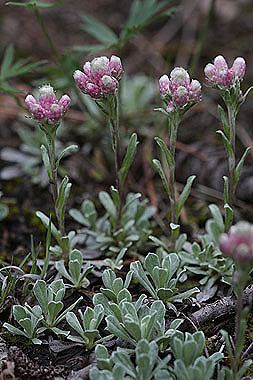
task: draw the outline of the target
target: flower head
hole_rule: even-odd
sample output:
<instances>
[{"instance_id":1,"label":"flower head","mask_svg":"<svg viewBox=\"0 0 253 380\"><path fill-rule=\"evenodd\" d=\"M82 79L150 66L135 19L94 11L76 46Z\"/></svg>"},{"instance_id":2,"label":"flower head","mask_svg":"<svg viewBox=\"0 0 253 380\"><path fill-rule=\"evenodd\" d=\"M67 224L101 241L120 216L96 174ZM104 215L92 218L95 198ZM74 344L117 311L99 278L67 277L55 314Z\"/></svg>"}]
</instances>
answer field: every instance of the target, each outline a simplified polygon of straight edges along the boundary
<instances>
[{"instance_id":1,"label":"flower head","mask_svg":"<svg viewBox=\"0 0 253 380\"><path fill-rule=\"evenodd\" d=\"M100 99L106 96L111 95L115 95L118 87L118 82L122 76L123 70L120 58L116 56L112 55L110 59L104 56L99 57L95 58L90 62L86 62L83 67L83 71L77 70L75 71L73 76L76 83L80 90L85 93L89 94L92 98L96 99Z\"/></svg>"},{"instance_id":2,"label":"flower head","mask_svg":"<svg viewBox=\"0 0 253 380\"><path fill-rule=\"evenodd\" d=\"M166 97L170 96L171 92L170 91L170 81L167 75L163 75L159 80L159 86L160 94L162 98L166 98Z\"/></svg>"},{"instance_id":3,"label":"flower head","mask_svg":"<svg viewBox=\"0 0 253 380\"><path fill-rule=\"evenodd\" d=\"M253 226L247 222L242 221L235 224L237 225L232 226L227 234L223 234L220 239L220 248L224 255L232 257L235 261L241 264L252 262L253 264Z\"/></svg>"},{"instance_id":4,"label":"flower head","mask_svg":"<svg viewBox=\"0 0 253 380\"><path fill-rule=\"evenodd\" d=\"M173 112L178 109L183 109L186 105L191 105L200 101L201 99L201 84L195 79L191 81L189 74L184 68L180 67L175 67L171 72L169 77L166 75L161 76L159 80L159 85L160 93L161 97L165 100L167 104L166 108L167 112Z\"/></svg>"},{"instance_id":5,"label":"flower head","mask_svg":"<svg viewBox=\"0 0 253 380\"><path fill-rule=\"evenodd\" d=\"M244 58L238 57L235 59L231 68L229 68L228 64L223 56L219 55L214 60L213 64L210 63L205 66L204 72L207 80L212 86L221 88L222 89L229 89L235 84L237 80L242 80L244 77L246 68L246 64Z\"/></svg>"},{"instance_id":6,"label":"flower head","mask_svg":"<svg viewBox=\"0 0 253 380\"><path fill-rule=\"evenodd\" d=\"M90 62L90 70L91 76L95 79L93 80L99 81L104 75L108 75L110 74L109 67L109 60L107 57L103 56L95 58Z\"/></svg>"},{"instance_id":7,"label":"flower head","mask_svg":"<svg viewBox=\"0 0 253 380\"><path fill-rule=\"evenodd\" d=\"M240 57L237 57L234 61L232 67L233 72L235 77L236 77L240 80L242 80L244 77L246 69L246 64L244 58Z\"/></svg>"},{"instance_id":8,"label":"flower head","mask_svg":"<svg viewBox=\"0 0 253 380\"><path fill-rule=\"evenodd\" d=\"M109 62L109 67L111 75L115 78L119 80L120 79L123 72L122 64L121 63L121 59L118 57L114 55L112 55Z\"/></svg>"},{"instance_id":9,"label":"flower head","mask_svg":"<svg viewBox=\"0 0 253 380\"><path fill-rule=\"evenodd\" d=\"M64 95L58 100L56 97L53 87L49 85L43 85L39 90L39 97L38 101L34 96L30 95L30 94L26 96L25 101L28 111L31 113L32 117L40 123L58 124L66 113L70 106L71 100L68 95Z\"/></svg>"},{"instance_id":10,"label":"flower head","mask_svg":"<svg viewBox=\"0 0 253 380\"><path fill-rule=\"evenodd\" d=\"M170 76L171 83L173 86L173 84L177 86L181 85L187 87L190 83L190 77L188 73L184 68L180 67L176 67L171 71Z\"/></svg>"}]
</instances>

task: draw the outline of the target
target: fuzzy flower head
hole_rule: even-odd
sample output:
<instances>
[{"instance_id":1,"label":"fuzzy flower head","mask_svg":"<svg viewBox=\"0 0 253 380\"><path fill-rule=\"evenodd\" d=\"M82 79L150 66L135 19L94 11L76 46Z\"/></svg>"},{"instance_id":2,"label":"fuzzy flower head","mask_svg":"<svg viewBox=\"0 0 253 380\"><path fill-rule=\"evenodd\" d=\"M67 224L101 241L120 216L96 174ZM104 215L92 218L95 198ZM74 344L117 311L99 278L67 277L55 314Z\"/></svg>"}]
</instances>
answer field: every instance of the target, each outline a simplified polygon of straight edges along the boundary
<instances>
[{"instance_id":1,"label":"fuzzy flower head","mask_svg":"<svg viewBox=\"0 0 253 380\"><path fill-rule=\"evenodd\" d=\"M228 64L223 56L220 55L215 58L213 63L208 63L204 70L205 76L207 80L213 87L217 87L221 89L229 89L234 86L237 81L242 81L244 77L246 69L246 64L244 58L238 56L234 61L232 67L229 68Z\"/></svg>"},{"instance_id":2,"label":"fuzzy flower head","mask_svg":"<svg viewBox=\"0 0 253 380\"><path fill-rule=\"evenodd\" d=\"M115 95L118 88L118 84L123 72L121 61L119 57L112 55L110 59L104 56L99 57L95 58L90 62L86 62L83 67L83 71L77 70L75 71L73 76L76 83L80 90L95 99L100 99L105 97L109 95Z\"/></svg>"},{"instance_id":3,"label":"fuzzy flower head","mask_svg":"<svg viewBox=\"0 0 253 380\"><path fill-rule=\"evenodd\" d=\"M34 96L30 95L30 94L26 96L25 101L28 110L34 119L41 124L55 124L55 125L59 124L67 110L69 109L71 101L70 97L68 95L64 95L58 100L56 97L53 87L49 85L44 85L39 88L39 96L38 101Z\"/></svg>"},{"instance_id":4,"label":"fuzzy flower head","mask_svg":"<svg viewBox=\"0 0 253 380\"><path fill-rule=\"evenodd\" d=\"M242 265L245 264L253 263L253 226L247 222L242 221L231 227L228 233L222 235L220 239L220 249L224 255L232 257L237 263Z\"/></svg>"},{"instance_id":5,"label":"fuzzy flower head","mask_svg":"<svg viewBox=\"0 0 253 380\"><path fill-rule=\"evenodd\" d=\"M184 68L180 67L176 67L171 71L170 76L164 75L159 79L159 84L160 94L162 98L166 103L166 108L167 112L173 112L179 109L183 109L187 106L193 105L201 100L201 84L195 79L191 80L188 72Z\"/></svg>"}]
</instances>

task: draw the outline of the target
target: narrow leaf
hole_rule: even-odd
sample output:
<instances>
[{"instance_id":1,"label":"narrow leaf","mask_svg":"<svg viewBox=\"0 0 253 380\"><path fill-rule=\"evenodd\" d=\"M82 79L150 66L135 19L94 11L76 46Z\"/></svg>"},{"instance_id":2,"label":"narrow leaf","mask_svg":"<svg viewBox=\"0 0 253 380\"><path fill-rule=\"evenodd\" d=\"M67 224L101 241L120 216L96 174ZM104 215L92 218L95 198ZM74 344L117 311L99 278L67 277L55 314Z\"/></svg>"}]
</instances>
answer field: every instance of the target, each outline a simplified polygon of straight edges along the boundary
<instances>
[{"instance_id":1,"label":"narrow leaf","mask_svg":"<svg viewBox=\"0 0 253 380\"><path fill-rule=\"evenodd\" d=\"M50 222L50 219L43 213L37 210L36 215L41 221L46 228L47 230ZM51 221L51 228L52 234L56 240L59 245L61 245L61 237L59 232L53 223Z\"/></svg>"},{"instance_id":2,"label":"narrow leaf","mask_svg":"<svg viewBox=\"0 0 253 380\"><path fill-rule=\"evenodd\" d=\"M187 182L181 194L180 195L177 205L176 209L176 213L177 217L179 217L183 207L190 194L191 189L192 185L193 182L196 177L195 175L191 176L187 179Z\"/></svg>"},{"instance_id":3,"label":"narrow leaf","mask_svg":"<svg viewBox=\"0 0 253 380\"><path fill-rule=\"evenodd\" d=\"M157 137L155 137L155 140L159 146L166 159L167 163L169 167L170 168L174 168L175 164L174 158L173 157L166 144L161 138Z\"/></svg>"},{"instance_id":4,"label":"narrow leaf","mask_svg":"<svg viewBox=\"0 0 253 380\"><path fill-rule=\"evenodd\" d=\"M52 171L51 167L48 153L46 147L43 145L41 145L41 150L43 163L45 168L48 175L49 180L51 181L52 179Z\"/></svg>"},{"instance_id":5,"label":"narrow leaf","mask_svg":"<svg viewBox=\"0 0 253 380\"><path fill-rule=\"evenodd\" d=\"M159 160L155 159L152 160L155 169L158 173L162 181L163 187L166 193L169 194L169 191L167 179L162 167L162 166Z\"/></svg>"},{"instance_id":6,"label":"narrow leaf","mask_svg":"<svg viewBox=\"0 0 253 380\"><path fill-rule=\"evenodd\" d=\"M233 184L234 188L235 188L238 182L240 177L241 171L243 167L245 160L247 157L250 151L251 147L247 147L245 151L237 165L234 172Z\"/></svg>"},{"instance_id":7,"label":"narrow leaf","mask_svg":"<svg viewBox=\"0 0 253 380\"><path fill-rule=\"evenodd\" d=\"M218 105L218 110L222 125L223 126L226 137L229 139L230 135L230 131L227 117L226 113L222 106Z\"/></svg>"},{"instance_id":8,"label":"narrow leaf","mask_svg":"<svg viewBox=\"0 0 253 380\"><path fill-rule=\"evenodd\" d=\"M225 228L226 232L232 225L233 221L233 209L229 206L230 205L226 203L224 206L225 212Z\"/></svg>"},{"instance_id":9,"label":"narrow leaf","mask_svg":"<svg viewBox=\"0 0 253 380\"><path fill-rule=\"evenodd\" d=\"M124 158L122 166L120 170L120 181L122 185L123 185L125 181L131 165L132 165L134 158L136 154L138 142L136 133L133 133L130 139L126 154Z\"/></svg>"},{"instance_id":10,"label":"narrow leaf","mask_svg":"<svg viewBox=\"0 0 253 380\"><path fill-rule=\"evenodd\" d=\"M65 157L77 151L78 151L78 145L72 145L67 147L59 154L57 162L57 166L59 166L60 161Z\"/></svg>"},{"instance_id":11,"label":"narrow leaf","mask_svg":"<svg viewBox=\"0 0 253 380\"><path fill-rule=\"evenodd\" d=\"M117 44L118 42L118 38L116 34L106 25L99 21L95 18L91 16L86 15L82 15L81 18L82 18L83 24L82 28L88 33L94 37L99 41L110 45Z\"/></svg>"},{"instance_id":12,"label":"narrow leaf","mask_svg":"<svg viewBox=\"0 0 253 380\"><path fill-rule=\"evenodd\" d=\"M228 157L234 157L234 153L233 148L230 142L226 136L223 131L219 130L217 131L216 132L216 133L221 135L223 142L225 148L227 153Z\"/></svg>"}]
</instances>

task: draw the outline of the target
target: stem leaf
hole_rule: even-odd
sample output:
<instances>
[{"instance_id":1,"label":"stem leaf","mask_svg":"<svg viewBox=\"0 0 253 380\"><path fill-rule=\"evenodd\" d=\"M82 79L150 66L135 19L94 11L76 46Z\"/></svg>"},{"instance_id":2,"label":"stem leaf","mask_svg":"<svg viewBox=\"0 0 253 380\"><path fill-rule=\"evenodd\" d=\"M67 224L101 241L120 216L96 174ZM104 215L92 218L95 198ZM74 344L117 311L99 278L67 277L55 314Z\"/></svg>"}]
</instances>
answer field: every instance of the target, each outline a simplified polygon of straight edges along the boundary
<instances>
[{"instance_id":1,"label":"stem leaf","mask_svg":"<svg viewBox=\"0 0 253 380\"><path fill-rule=\"evenodd\" d=\"M41 277L43 280L45 276L46 278L47 271L49 266L50 254L51 235L51 214L50 214L48 227L47 230L46 241L45 254L45 258L41 272Z\"/></svg>"},{"instance_id":2,"label":"stem leaf","mask_svg":"<svg viewBox=\"0 0 253 380\"><path fill-rule=\"evenodd\" d=\"M238 182L240 177L241 171L243 167L245 160L247 157L251 148L252 147L247 147L245 151L237 165L234 172L233 183L234 188L235 188Z\"/></svg>"},{"instance_id":3,"label":"stem leaf","mask_svg":"<svg viewBox=\"0 0 253 380\"><path fill-rule=\"evenodd\" d=\"M120 206L120 198L119 191L113 186L112 185L110 189L111 191L111 196L113 201L117 208L118 207Z\"/></svg>"},{"instance_id":4,"label":"stem leaf","mask_svg":"<svg viewBox=\"0 0 253 380\"><path fill-rule=\"evenodd\" d=\"M56 208L60 211L61 215L64 211L65 206L70 193L71 183L69 183L69 178L66 176L65 176L62 181L59 188L58 195L56 202Z\"/></svg>"},{"instance_id":5,"label":"stem leaf","mask_svg":"<svg viewBox=\"0 0 253 380\"><path fill-rule=\"evenodd\" d=\"M217 131L216 132L216 133L221 135L223 142L225 148L228 155L228 157L232 158L234 157L234 153L233 148L231 144L231 143L226 136L223 131L219 130Z\"/></svg>"},{"instance_id":6,"label":"stem leaf","mask_svg":"<svg viewBox=\"0 0 253 380\"><path fill-rule=\"evenodd\" d=\"M169 194L169 191L167 179L162 167L161 162L157 159L153 159L152 162L155 169L158 173L162 181L163 187L166 193Z\"/></svg>"},{"instance_id":7,"label":"stem leaf","mask_svg":"<svg viewBox=\"0 0 253 380\"><path fill-rule=\"evenodd\" d=\"M126 154L124 158L122 166L119 173L120 177L120 181L121 185L123 185L125 181L131 165L132 165L134 158L136 154L138 142L136 133L133 133L130 138L130 139Z\"/></svg>"},{"instance_id":8,"label":"stem leaf","mask_svg":"<svg viewBox=\"0 0 253 380\"><path fill-rule=\"evenodd\" d=\"M48 229L48 228L50 221L50 220L43 212L37 211L36 214L36 216L40 219L44 226ZM51 230L52 234L56 240L59 245L61 245L61 237L59 232L53 223L51 221Z\"/></svg>"},{"instance_id":9,"label":"stem leaf","mask_svg":"<svg viewBox=\"0 0 253 380\"><path fill-rule=\"evenodd\" d=\"M180 215L183 207L190 194L191 189L193 182L196 177L194 174L187 179L187 182L181 194L180 195L178 202L177 201L176 212L177 217L178 219Z\"/></svg>"},{"instance_id":10,"label":"stem leaf","mask_svg":"<svg viewBox=\"0 0 253 380\"><path fill-rule=\"evenodd\" d=\"M159 146L166 159L167 163L169 167L170 168L174 168L175 164L175 162L174 158L172 154L168 148L165 142L160 138L159 137L155 137L155 140Z\"/></svg>"},{"instance_id":11,"label":"stem leaf","mask_svg":"<svg viewBox=\"0 0 253 380\"><path fill-rule=\"evenodd\" d=\"M225 213L225 230L227 231L231 226L233 222L233 210L229 205L228 203L225 203L224 207Z\"/></svg>"},{"instance_id":12,"label":"stem leaf","mask_svg":"<svg viewBox=\"0 0 253 380\"><path fill-rule=\"evenodd\" d=\"M47 149L45 146L46 145L41 145L42 158L44 166L47 172L49 180L52 181L53 176L52 175L52 171L50 163L50 161Z\"/></svg>"},{"instance_id":13,"label":"stem leaf","mask_svg":"<svg viewBox=\"0 0 253 380\"><path fill-rule=\"evenodd\" d=\"M63 150L59 155L58 158L57 162L56 164L58 168L59 165L61 160L65 157L71 154L72 153L76 152L78 149L78 145L74 145L74 144L69 146L64 149Z\"/></svg>"},{"instance_id":14,"label":"stem leaf","mask_svg":"<svg viewBox=\"0 0 253 380\"><path fill-rule=\"evenodd\" d=\"M243 97L243 103L245 101L249 93L253 90L253 86L249 87L247 91L245 93Z\"/></svg>"},{"instance_id":15,"label":"stem leaf","mask_svg":"<svg viewBox=\"0 0 253 380\"><path fill-rule=\"evenodd\" d=\"M229 200L229 183L228 178L227 176L223 176L224 184L224 192L223 190L224 198L224 204L228 204Z\"/></svg>"},{"instance_id":16,"label":"stem leaf","mask_svg":"<svg viewBox=\"0 0 253 380\"><path fill-rule=\"evenodd\" d=\"M218 111L221 121L223 127L224 129L225 135L229 140L230 134L230 130L228 121L226 113L222 106L218 105Z\"/></svg>"}]
</instances>

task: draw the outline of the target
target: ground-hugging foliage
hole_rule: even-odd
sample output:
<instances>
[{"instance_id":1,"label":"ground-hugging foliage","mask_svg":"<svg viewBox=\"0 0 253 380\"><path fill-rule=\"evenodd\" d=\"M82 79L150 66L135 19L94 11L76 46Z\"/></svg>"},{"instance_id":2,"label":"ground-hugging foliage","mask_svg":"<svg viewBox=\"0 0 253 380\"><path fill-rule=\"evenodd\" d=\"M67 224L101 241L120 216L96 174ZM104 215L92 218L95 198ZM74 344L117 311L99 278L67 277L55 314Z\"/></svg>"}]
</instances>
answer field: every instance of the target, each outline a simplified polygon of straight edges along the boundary
<instances>
[{"instance_id":1,"label":"ground-hugging foliage","mask_svg":"<svg viewBox=\"0 0 253 380\"><path fill-rule=\"evenodd\" d=\"M55 5L37 1L8 4L23 7L34 12L54 52L58 70L47 69L46 79L50 78L57 89L64 89L69 93L58 98L53 86L44 83L33 95L28 94L25 99L29 123L37 128L32 132L24 129L20 134L24 143L21 167L22 172L33 177L33 182L48 187L52 200L49 212L36 211L46 236L41 248L36 248L32 239L31 250L19 266L3 264L0 270L0 313L4 315L1 333L7 343L15 342L21 349L42 353L44 348L52 352L75 348L86 358L86 378L102 380L242 380L252 363L250 359L251 343L245 346L249 308L245 306L245 290L250 283L253 264L253 226L241 221L235 224L235 195L243 164L249 152L248 147L240 159L236 161L236 118L251 89L242 92L242 83L246 70L245 58L237 57L230 68L223 56L219 55L204 70L207 85L218 92L224 104L217 107L222 129L216 132L221 136L227 156L228 176L224 177L223 209L214 204L209 205L209 217L199 232L187 235L184 231L185 212L196 176L191 174L180 191L176 185L176 154L177 135L188 111L202 101L202 85L182 67L176 67L168 74L161 75L157 88L143 76L127 77L126 69L117 55L95 57L83 65L82 70L77 69L77 53L122 49L136 35L154 20L169 16L176 10L170 7L170 0L158 1L134 0L131 6L127 21L118 33L96 19L86 15L82 17L82 28L99 41L97 45L81 47L75 46L60 57L47 31L40 12ZM87 122L90 135L108 123L106 132L101 133L114 182L98 192L94 187L94 194L88 197L85 192L69 210L69 204L75 185L71 171L64 168L64 158L71 157L81 148L75 144L61 143L58 138L69 127L66 116L72 106L83 110L91 117ZM139 107L148 107L160 91L161 102L152 114L152 122L160 124L153 139L159 151L151 157L143 157L144 165L158 174L165 194L160 196L168 209L161 217L157 208L139 192L129 190L128 180L143 140L137 127L146 120L139 115L132 119L127 115L139 111ZM236 326L217 328L213 347L203 325L194 323L193 313L203 307L203 303L215 297L217 305L224 295L231 297ZM29 60L15 59L13 47L8 47L1 64L0 90L15 98L18 90L11 85L11 80L39 68L43 62L32 64ZM0 202L0 222L7 217L10 209ZM5 151L5 157L15 155L15 151ZM68 378L53 375L55 380ZM207 306L215 309L215 303Z\"/></svg>"}]
</instances>

